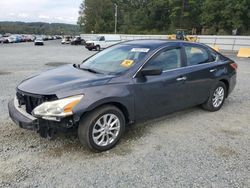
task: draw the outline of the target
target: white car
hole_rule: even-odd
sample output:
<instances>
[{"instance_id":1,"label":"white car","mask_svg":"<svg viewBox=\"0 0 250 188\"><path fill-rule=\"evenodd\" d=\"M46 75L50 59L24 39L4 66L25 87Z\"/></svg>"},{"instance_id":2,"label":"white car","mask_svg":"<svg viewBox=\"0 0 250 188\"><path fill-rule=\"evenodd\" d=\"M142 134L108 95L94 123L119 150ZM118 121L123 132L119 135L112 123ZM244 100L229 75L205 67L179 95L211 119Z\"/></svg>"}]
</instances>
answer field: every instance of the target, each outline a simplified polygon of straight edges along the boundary
<instances>
[{"instance_id":1,"label":"white car","mask_svg":"<svg viewBox=\"0 0 250 188\"><path fill-rule=\"evenodd\" d=\"M7 37L7 43L15 43L17 41L15 36L14 35L10 35L12 36Z\"/></svg>"},{"instance_id":2,"label":"white car","mask_svg":"<svg viewBox=\"0 0 250 188\"><path fill-rule=\"evenodd\" d=\"M71 37L69 36L67 36L63 38L61 42L61 44L70 44L71 42Z\"/></svg>"},{"instance_id":3,"label":"white car","mask_svg":"<svg viewBox=\"0 0 250 188\"><path fill-rule=\"evenodd\" d=\"M44 45L44 42L42 37L37 37L34 42L34 45Z\"/></svg>"},{"instance_id":4,"label":"white car","mask_svg":"<svg viewBox=\"0 0 250 188\"><path fill-rule=\"evenodd\" d=\"M97 37L92 40L86 42L86 46L85 46L88 50L92 50L94 49L98 51L100 51L102 49L106 48L110 46L121 42L122 40L121 41L121 36L119 35L98 35Z\"/></svg>"}]
</instances>

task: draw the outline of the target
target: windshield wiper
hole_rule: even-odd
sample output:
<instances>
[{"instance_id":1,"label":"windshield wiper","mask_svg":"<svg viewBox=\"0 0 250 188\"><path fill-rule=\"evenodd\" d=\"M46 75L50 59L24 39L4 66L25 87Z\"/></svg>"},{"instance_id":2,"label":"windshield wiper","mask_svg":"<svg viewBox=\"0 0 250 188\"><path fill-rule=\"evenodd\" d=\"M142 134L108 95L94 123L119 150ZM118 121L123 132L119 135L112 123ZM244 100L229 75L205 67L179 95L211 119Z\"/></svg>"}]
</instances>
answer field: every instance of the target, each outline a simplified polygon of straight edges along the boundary
<instances>
[{"instance_id":1,"label":"windshield wiper","mask_svg":"<svg viewBox=\"0 0 250 188\"><path fill-rule=\"evenodd\" d=\"M80 68L80 64L73 64L73 67L78 68Z\"/></svg>"},{"instance_id":2,"label":"windshield wiper","mask_svg":"<svg viewBox=\"0 0 250 188\"><path fill-rule=\"evenodd\" d=\"M97 74L102 74L102 73L90 68L84 68L80 67L80 64L74 64L73 66L76 68L86 71Z\"/></svg>"},{"instance_id":3,"label":"windshield wiper","mask_svg":"<svg viewBox=\"0 0 250 188\"><path fill-rule=\"evenodd\" d=\"M98 74L102 74L101 73L93 69L87 68L79 68L82 70L88 71L92 73Z\"/></svg>"}]
</instances>

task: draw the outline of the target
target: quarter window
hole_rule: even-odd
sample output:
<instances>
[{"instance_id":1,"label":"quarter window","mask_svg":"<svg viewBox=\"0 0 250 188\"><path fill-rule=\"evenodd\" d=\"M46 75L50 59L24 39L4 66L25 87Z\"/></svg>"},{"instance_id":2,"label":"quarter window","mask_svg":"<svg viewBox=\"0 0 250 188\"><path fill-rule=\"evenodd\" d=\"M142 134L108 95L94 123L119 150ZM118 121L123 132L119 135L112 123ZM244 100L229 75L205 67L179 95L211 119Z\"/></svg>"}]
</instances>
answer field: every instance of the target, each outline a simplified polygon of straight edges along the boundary
<instances>
[{"instance_id":1,"label":"quarter window","mask_svg":"<svg viewBox=\"0 0 250 188\"><path fill-rule=\"evenodd\" d=\"M181 67L181 54L180 49L173 49L169 50L166 50L159 53L150 60L149 61L146 65L146 67L151 66L156 66L162 69L163 71L168 70L169 70Z\"/></svg>"},{"instance_id":2,"label":"quarter window","mask_svg":"<svg viewBox=\"0 0 250 188\"><path fill-rule=\"evenodd\" d=\"M219 55L215 52L211 50L210 51L211 57L213 61L218 61L219 59Z\"/></svg>"},{"instance_id":3,"label":"quarter window","mask_svg":"<svg viewBox=\"0 0 250 188\"><path fill-rule=\"evenodd\" d=\"M208 54L206 50L202 48L190 46L186 46L185 49L186 54L187 58L187 62L188 66L196 65L205 63L209 62L209 58Z\"/></svg>"}]
</instances>

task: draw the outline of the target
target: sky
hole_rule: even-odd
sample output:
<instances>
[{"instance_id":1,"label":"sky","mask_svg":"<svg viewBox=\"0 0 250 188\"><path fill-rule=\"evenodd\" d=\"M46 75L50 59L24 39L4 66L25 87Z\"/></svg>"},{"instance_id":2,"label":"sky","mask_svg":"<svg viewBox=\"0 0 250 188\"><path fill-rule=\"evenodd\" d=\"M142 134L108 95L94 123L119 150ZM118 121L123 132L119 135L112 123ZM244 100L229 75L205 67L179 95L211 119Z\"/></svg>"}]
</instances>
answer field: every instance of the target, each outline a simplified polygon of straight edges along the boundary
<instances>
[{"instance_id":1,"label":"sky","mask_svg":"<svg viewBox=\"0 0 250 188\"><path fill-rule=\"evenodd\" d=\"M13 21L34 22L38 22L59 23L63 23L76 24L78 16L79 7L82 1L83 0L0 0L0 21Z\"/></svg>"}]
</instances>

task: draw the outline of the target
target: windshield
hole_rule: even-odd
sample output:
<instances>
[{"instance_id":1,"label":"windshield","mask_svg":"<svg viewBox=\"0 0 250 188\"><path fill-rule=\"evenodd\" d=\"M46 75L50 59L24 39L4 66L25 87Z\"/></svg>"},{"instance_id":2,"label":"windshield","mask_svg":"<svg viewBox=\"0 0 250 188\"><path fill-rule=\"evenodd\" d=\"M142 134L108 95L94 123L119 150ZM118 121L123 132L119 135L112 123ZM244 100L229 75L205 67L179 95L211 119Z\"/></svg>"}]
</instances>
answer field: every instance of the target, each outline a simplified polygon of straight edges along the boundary
<instances>
[{"instance_id":1,"label":"windshield","mask_svg":"<svg viewBox=\"0 0 250 188\"><path fill-rule=\"evenodd\" d=\"M119 74L124 72L132 67L138 62L142 60L150 50L149 48L142 48L134 46L128 45L117 45L100 52L92 57L83 62L84 63L80 65L80 68L85 69L90 69L96 72L104 74Z\"/></svg>"}]
</instances>

